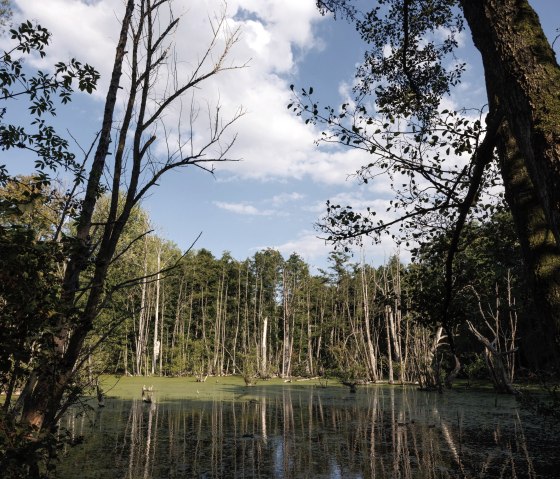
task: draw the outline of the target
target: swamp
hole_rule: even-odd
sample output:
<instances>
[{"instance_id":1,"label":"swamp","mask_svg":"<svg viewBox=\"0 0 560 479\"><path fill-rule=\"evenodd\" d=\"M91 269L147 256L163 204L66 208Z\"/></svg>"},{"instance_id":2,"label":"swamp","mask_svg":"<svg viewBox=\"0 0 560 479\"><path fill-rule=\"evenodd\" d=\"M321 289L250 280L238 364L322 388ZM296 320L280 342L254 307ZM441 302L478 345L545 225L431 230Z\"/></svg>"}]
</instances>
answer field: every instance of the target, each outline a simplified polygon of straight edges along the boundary
<instances>
[{"instance_id":1,"label":"swamp","mask_svg":"<svg viewBox=\"0 0 560 479\"><path fill-rule=\"evenodd\" d=\"M148 403L141 400L142 378L105 377L103 383L109 392L104 408L93 407L82 414L68 413L62 424L75 439L83 433L86 443L65 449L56 477L71 479L78 473L83 479L104 478L373 478L555 478L560 467L560 451L557 446L557 427L519 408L514 398L487 391L456 390L443 393L419 391L416 386L376 385L358 386L356 394L335 381L323 388L316 380L286 383L276 378L247 388L239 377L210 378L205 384L182 378L153 378L153 401Z\"/></svg>"},{"instance_id":2,"label":"swamp","mask_svg":"<svg viewBox=\"0 0 560 479\"><path fill-rule=\"evenodd\" d=\"M341 479L560 478L560 77L560 10L544 0L234 0L0 0L0 291L0 479L315 478Z\"/></svg>"}]
</instances>

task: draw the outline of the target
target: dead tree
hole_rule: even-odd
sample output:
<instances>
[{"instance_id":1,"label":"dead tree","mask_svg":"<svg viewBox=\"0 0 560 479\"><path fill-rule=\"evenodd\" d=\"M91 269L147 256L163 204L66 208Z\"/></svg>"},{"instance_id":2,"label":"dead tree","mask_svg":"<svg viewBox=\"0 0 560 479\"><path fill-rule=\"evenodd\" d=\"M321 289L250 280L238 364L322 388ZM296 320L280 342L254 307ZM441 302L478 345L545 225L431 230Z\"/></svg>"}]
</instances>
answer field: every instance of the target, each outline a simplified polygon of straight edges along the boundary
<instances>
[{"instance_id":1,"label":"dead tree","mask_svg":"<svg viewBox=\"0 0 560 479\"><path fill-rule=\"evenodd\" d=\"M432 390L441 389L441 383L439 359L437 352L439 347L443 345L446 338L443 332L443 327L439 326L433 335L429 328L417 325L413 329L412 347L410 353L416 378L421 389L426 390Z\"/></svg>"},{"instance_id":2,"label":"dead tree","mask_svg":"<svg viewBox=\"0 0 560 479\"><path fill-rule=\"evenodd\" d=\"M515 310L515 299L511 293L511 275L508 270L507 283L507 307L508 313L507 318L503 318L499 290L497 284L495 292L495 308L489 307L487 313L482 306L481 299L476 290L472 289L478 300L479 311L484 322L491 334L490 339L481 333L471 322L467 321L468 328L484 347L485 362L496 392L511 394L519 393L512 385L514 379L516 346L517 316Z\"/></svg>"}]
</instances>

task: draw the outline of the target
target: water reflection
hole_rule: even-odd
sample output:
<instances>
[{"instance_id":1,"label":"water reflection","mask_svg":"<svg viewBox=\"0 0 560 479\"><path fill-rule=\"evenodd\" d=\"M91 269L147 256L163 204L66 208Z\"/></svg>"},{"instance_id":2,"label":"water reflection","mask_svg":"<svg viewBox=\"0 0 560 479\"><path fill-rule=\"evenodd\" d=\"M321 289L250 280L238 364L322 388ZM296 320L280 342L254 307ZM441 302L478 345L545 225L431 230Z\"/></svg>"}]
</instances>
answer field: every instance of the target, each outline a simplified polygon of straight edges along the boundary
<instances>
[{"instance_id":1,"label":"water reflection","mask_svg":"<svg viewBox=\"0 0 560 479\"><path fill-rule=\"evenodd\" d=\"M87 440L85 444L69 451L58 473L62 477L107 478L354 478L413 478L528 477L555 477L560 464L554 431L541 424L522 420L513 402L500 398L504 404L496 405L494 396L452 393L441 396L409 389L374 387L360 389L357 394L348 394L342 389L298 388L288 387L254 389L250 395L238 395L234 400L153 402L108 400L105 408L96 412L92 421L68 415L65 425L73 434L86 434Z\"/></svg>"}]
</instances>

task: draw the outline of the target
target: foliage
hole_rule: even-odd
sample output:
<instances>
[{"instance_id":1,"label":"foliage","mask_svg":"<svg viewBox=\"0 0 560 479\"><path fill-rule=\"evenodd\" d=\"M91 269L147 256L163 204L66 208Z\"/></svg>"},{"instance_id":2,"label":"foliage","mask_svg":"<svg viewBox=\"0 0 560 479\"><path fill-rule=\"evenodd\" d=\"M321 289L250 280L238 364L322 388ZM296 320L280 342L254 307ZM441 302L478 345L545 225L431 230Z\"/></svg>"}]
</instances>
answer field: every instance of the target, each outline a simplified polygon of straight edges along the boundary
<instances>
[{"instance_id":1,"label":"foliage","mask_svg":"<svg viewBox=\"0 0 560 479\"><path fill-rule=\"evenodd\" d=\"M72 59L69 63L59 62L54 65L54 73L46 73L38 70L34 75L30 75L24 66L23 57L35 54L44 59L46 51L51 35L46 28L28 21L9 31L15 45L11 50L3 52L0 62L0 96L5 104L9 101L21 101L21 97L29 102L28 110L31 118L28 127L6 123L7 107L0 108L0 150L20 149L29 151L36 155L35 164L37 175L44 180L48 179L47 170L57 170L61 168L72 171L77 181L83 181L83 166L76 161L74 153L70 152L68 141L59 136L48 122L45 117L56 115L55 98L63 105L69 103L77 83L78 91L90 93L95 89L100 74L91 66ZM4 165L0 165L0 183L3 183L10 177Z\"/></svg>"},{"instance_id":2,"label":"foliage","mask_svg":"<svg viewBox=\"0 0 560 479\"><path fill-rule=\"evenodd\" d=\"M301 91L288 107L311 122L325 127L318 143L333 143L372 154L370 161L354 173L362 184L373 182L383 176L395 195L386 209L379 210L369 207L359 210L350 205L342 205L327 201L326 215L317 226L328 240L343 246L348 252L347 244L360 244L367 237L378 243L383 235L389 235L397 244L404 243L406 247L412 247L419 242L428 241L443 233L451 231L463 213L463 206L475 183L478 201L472 203L468 218L487 218L503 206L503 193L496 196L483 195L486 190L501 184L496 164L489 161L478 168L464 165L480 144L486 131L482 123L484 112L457 112L444 110L432 119L432 126L428 129L412 118L400 118L391 114L385 114L357 101L343 104L339 110L329 106L321 109L312 96L312 89Z\"/></svg>"},{"instance_id":3,"label":"foliage","mask_svg":"<svg viewBox=\"0 0 560 479\"><path fill-rule=\"evenodd\" d=\"M6 416L3 424L12 424L13 418L9 417L13 393L25 383L34 367L44 367L49 361L53 338L58 332L56 323L60 315L65 313L60 305L61 267L66 257L68 243L52 240L61 238L58 234L64 220L63 216L72 212L72 205L58 189L50 187L51 180L47 170L70 169L76 176L76 181L81 181L81 166L76 163L74 154L68 150L68 142L56 134L44 117L56 115L55 97L63 104L70 102L76 81L79 90L91 93L96 85L99 75L92 67L73 60L68 65L61 62L55 65L53 74L38 72L31 76L24 64L25 57L36 54L44 58L51 34L43 27L26 22L9 32L14 43L13 49L4 52L0 61L0 92L5 104L25 99L29 102L28 110L32 118L28 126L16 126L5 122L7 115L7 106L0 109L0 149L5 150L16 148L31 151L36 155L36 175L29 177L11 177L4 166L0 166L0 259L1 265L0 298L1 350L0 371L3 391L7 394L3 409ZM40 455L43 442L38 440L34 448ZM51 441L46 437L45 447L49 450Z\"/></svg>"},{"instance_id":4,"label":"foliage","mask_svg":"<svg viewBox=\"0 0 560 479\"><path fill-rule=\"evenodd\" d=\"M3 52L0 62L0 93L5 105L26 99L31 120L27 126L17 126L7 122L8 105L0 109L0 150L20 149L30 151L36 156L35 165L37 171L33 177L11 177L4 166L0 164L0 322L2 326L0 370L2 388L6 395L3 424L7 429L6 434L11 434L7 425L13 425L11 414L12 396L29 378L33 367L47 367L54 336L58 333L57 321L60 315L65 313L60 304L61 268L67 254L67 243L58 241L65 215L72 214L73 206L66 196L50 186L51 180L47 170L67 169L73 173L77 182L82 181L82 167L75 160L75 155L69 151L67 141L58 135L45 117L56 115L56 98L63 105L70 101L77 82L78 90L90 93L95 89L99 74L90 66L73 59L69 64L57 63L52 74L39 71L32 75L23 63L26 56L37 55L44 58L51 34L43 27L26 22L9 31L14 44L11 50ZM35 453L29 455L29 462L45 453L47 458L52 455L51 440L46 436L45 441L38 439L33 447Z\"/></svg>"},{"instance_id":5,"label":"foliage","mask_svg":"<svg viewBox=\"0 0 560 479\"><path fill-rule=\"evenodd\" d=\"M529 326L533 311L524 272L524 266L510 213L500 212L485 222L475 222L467 224L455 262L456 266L453 278L454 294L449 310L453 326L463 328L468 320L477 324L481 321L478 303L482 304L484 308L495 303L496 288L498 289L503 305L507 304L508 272L512 274L512 294L517 300L517 311L525 326ZM449 236L442 235L434 241L424 245L419 249L417 261L410 268L409 278L415 309L420 317L436 321L441 307L442 299L441 292L444 288L444 279L441 272L444 268L449 240ZM458 339L460 348L465 351L477 350L468 340L469 335L463 330Z\"/></svg>"},{"instance_id":6,"label":"foliage","mask_svg":"<svg viewBox=\"0 0 560 479\"><path fill-rule=\"evenodd\" d=\"M258 369L257 356L255 352L249 352L240 354L241 366L241 376L242 376L246 386L253 386L257 384L258 378Z\"/></svg>"},{"instance_id":7,"label":"foliage","mask_svg":"<svg viewBox=\"0 0 560 479\"><path fill-rule=\"evenodd\" d=\"M0 248L2 252L0 256L0 322L2 329L0 336L0 372L3 389L8 391L8 385L12 383L11 390L25 379L30 369L42 359L50 340L55 318L59 311L58 302L58 287L60 280L58 265L62 255L60 245L36 240L34 231L21 227L6 228L0 226Z\"/></svg>"},{"instance_id":8,"label":"foliage","mask_svg":"<svg viewBox=\"0 0 560 479\"><path fill-rule=\"evenodd\" d=\"M363 381L368 376L364 366L354 354L349 354L348 350L341 346L332 346L330 353L334 358L338 368L333 373L343 381L346 382L350 382Z\"/></svg>"},{"instance_id":9,"label":"foliage","mask_svg":"<svg viewBox=\"0 0 560 479\"><path fill-rule=\"evenodd\" d=\"M384 111L406 116L415 115L424 121L429 121L438 107L442 97L449 92L450 87L457 84L465 65L457 62L446 68L445 59L457 46L457 36L463 29L463 19L455 10L456 0L440 0L428 2L387 0L378 1L370 11L364 13L352 7L350 2L337 2L328 0L317 2L322 11L337 11L350 18L364 41L368 46L364 60L357 70L355 91L359 97L370 94L374 90L378 107Z\"/></svg>"},{"instance_id":10,"label":"foliage","mask_svg":"<svg viewBox=\"0 0 560 479\"><path fill-rule=\"evenodd\" d=\"M560 257L560 241L557 156L553 151L558 135L558 100L548 95L560 77L560 69L535 13L528 2L508 1L504 8L489 10L485 3L468 1L380 0L366 6L370 11L360 12L357 2L350 0L320 0L316 3L323 14L329 12L346 18L356 27L366 46L364 61L357 69L352 97L339 107L321 107L313 98L313 88L295 90L290 108L308 123L320 125L324 130L317 143L333 143L371 153L371 161L355 173L364 184L385 176L396 196L384 211L327 203L327 213L318 226L327 239L348 250L347 243L359 243L367 236L378 242L383 233L419 252L417 245L431 245L444 236L446 249L442 263L441 300L438 322L444 327L456 367L448 374L451 379L457 370L453 307L454 297L463 294L455 279L461 266L457 261L466 225L488 218L507 205L515 220L525 266L539 330L552 330L552 338L546 341L548 367L558 365L560 328L558 321L560 278L556 272ZM482 53L488 97L488 109L448 111L440 109L441 101L459 81L464 66L452 56L464 21L468 22L475 45ZM522 112L518 107L521 101L527 106Z\"/></svg>"},{"instance_id":11,"label":"foliage","mask_svg":"<svg viewBox=\"0 0 560 479\"><path fill-rule=\"evenodd\" d=\"M463 370L467 377L468 383L468 387L470 387L473 380L478 379L482 379L487 376L486 365L484 359L481 354L474 354L470 361L463 365Z\"/></svg>"},{"instance_id":12,"label":"foliage","mask_svg":"<svg viewBox=\"0 0 560 479\"><path fill-rule=\"evenodd\" d=\"M395 194L387 209L392 213L390 221L382 218L385 212L371 209L356 210L350 205L327 203L327 213L319 225L320 230L334 243L359 243L368 235L378 242L380 234L388 234L395 240L409 245L418 241L428 241L443 232L450 231L462 214L473 183L478 193L499 182L495 165L485 159L484 176L472 165L465 166L465 156L471 157L484 138L483 112L441 110L440 101L459 80L464 67L461 63L447 61L457 45L457 36L463 29L463 20L456 10L454 0L439 0L435 2L383 0L376 2L367 13L360 11L352 1L340 0L317 1L322 13L331 12L342 15L353 23L367 47L364 60L357 70L353 98L338 108L320 106L313 98L313 89L302 89L289 106L309 122L321 125L324 129L318 143L334 143L371 153L372 160L355 173L365 185L380 176L385 176ZM474 206L471 217L483 216L497 203L488 198L478 204L470 198L467 209Z\"/></svg>"}]
</instances>

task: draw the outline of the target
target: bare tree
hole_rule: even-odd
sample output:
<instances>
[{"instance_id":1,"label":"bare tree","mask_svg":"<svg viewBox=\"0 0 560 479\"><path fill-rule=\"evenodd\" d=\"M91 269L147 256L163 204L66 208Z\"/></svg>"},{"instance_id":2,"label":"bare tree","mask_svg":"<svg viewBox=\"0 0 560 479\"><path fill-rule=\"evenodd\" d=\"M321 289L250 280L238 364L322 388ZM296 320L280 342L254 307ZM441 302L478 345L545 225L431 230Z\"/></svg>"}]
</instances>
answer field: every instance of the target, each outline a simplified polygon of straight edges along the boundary
<instances>
[{"instance_id":1,"label":"bare tree","mask_svg":"<svg viewBox=\"0 0 560 479\"><path fill-rule=\"evenodd\" d=\"M207 48L188 73L180 69L173 41L179 21L173 13L171 0L127 0L105 105L104 116L79 213L61 287L60 304L52 330L47 358L32 372L22 400L23 406L22 421L41 430L49 430L75 398L68 392L84 359L83 345L100 312L115 290L125 285L108 285L106 280L109 269L123 248L119 241L133 209L160 180L165 173L182 167L193 166L212 172L214 163L226 161L236 135L229 135L230 126L243 114L241 109L224 119L220 105L213 107L206 104L207 124L202 128L202 109L197 93L205 81L226 71L245 66L229 62L228 57L239 38L239 31L230 29L226 20L225 8L210 21L211 35ZM110 191L110 205L107 220L101 225L102 233L99 244L91 245L92 219L97 200L104 189ZM164 121L173 113L177 114L176 130L172 132ZM122 94L125 109L119 115L116 105ZM189 99L189 108L183 111L182 100ZM143 279L133 279L125 284L138 284Z\"/></svg>"},{"instance_id":2,"label":"bare tree","mask_svg":"<svg viewBox=\"0 0 560 479\"><path fill-rule=\"evenodd\" d=\"M498 285L496 286L494 307L488 306L488 311L484 310L480 297L476 291L472 288L475 295L477 297L480 315L491 334L488 338L476 328L471 321L467 321L468 328L477 339L484 347L485 362L492 381L496 390L501 393L515 394L519 392L513 387L515 364L517 325L516 301L512 294L511 279L511 273L508 269L507 280L507 303L504 307L500 298L500 293Z\"/></svg>"}]
</instances>

